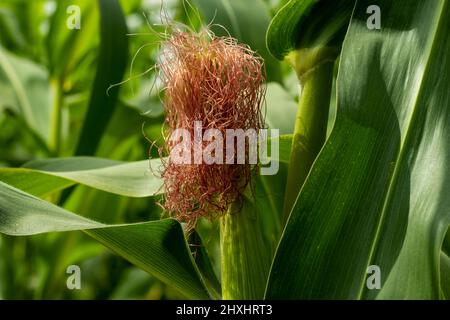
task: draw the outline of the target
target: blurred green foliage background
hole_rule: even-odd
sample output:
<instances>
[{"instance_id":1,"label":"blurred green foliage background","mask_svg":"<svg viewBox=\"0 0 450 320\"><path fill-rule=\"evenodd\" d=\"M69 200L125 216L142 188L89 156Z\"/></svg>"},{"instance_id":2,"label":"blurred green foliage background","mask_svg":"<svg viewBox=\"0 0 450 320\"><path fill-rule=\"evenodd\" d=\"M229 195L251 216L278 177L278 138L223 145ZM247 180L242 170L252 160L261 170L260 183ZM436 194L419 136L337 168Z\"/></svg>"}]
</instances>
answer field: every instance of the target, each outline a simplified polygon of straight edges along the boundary
<instances>
[{"instance_id":1,"label":"blurred green foliage background","mask_svg":"<svg viewBox=\"0 0 450 320\"><path fill-rule=\"evenodd\" d=\"M152 31L164 32L167 16L175 23L186 24L197 30L204 24L219 24L210 26L218 35L225 35L227 31L241 42L248 44L265 59L269 84L267 96L267 105L283 100L288 107L294 106L298 88L295 76L289 69L270 56L265 45L265 33L272 15L280 4L278 0L192 0L188 3L180 0L158 0L57 0L0 0L0 167L18 167L29 161L42 158L88 155L118 160L133 161L158 156L156 148L150 149L150 141L161 142L163 112L154 71L148 71L155 63L160 38ZM175 299L184 297L148 274L113 254L101 245L79 231L19 238L0 235L0 299ZM74 212L105 223L123 223L159 219L162 213L157 198L134 199L115 195L83 186L79 186L46 199ZM203 220L199 229L211 255L218 275L218 226ZM66 286L66 267L73 264L80 265L82 272L82 290L68 290ZM67 27L67 20L72 16L66 10L72 4L81 8L81 28L72 30ZM295 106L281 117L273 117L283 133L288 133L293 125ZM130 80L113 88L108 96L106 90L110 85L117 84L124 79ZM121 11L110 9L112 1L120 4ZM127 31L121 23L124 15Z\"/></svg>"}]
</instances>

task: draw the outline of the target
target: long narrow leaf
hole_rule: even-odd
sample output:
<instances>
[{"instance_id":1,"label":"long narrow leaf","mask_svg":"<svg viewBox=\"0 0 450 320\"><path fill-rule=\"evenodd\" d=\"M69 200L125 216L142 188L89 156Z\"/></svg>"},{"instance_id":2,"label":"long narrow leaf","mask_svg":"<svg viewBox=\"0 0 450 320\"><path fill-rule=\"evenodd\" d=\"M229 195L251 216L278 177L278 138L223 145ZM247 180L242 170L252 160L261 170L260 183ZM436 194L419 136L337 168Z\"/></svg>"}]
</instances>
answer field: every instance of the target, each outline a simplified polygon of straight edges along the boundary
<instances>
[{"instance_id":1,"label":"long narrow leaf","mask_svg":"<svg viewBox=\"0 0 450 320\"><path fill-rule=\"evenodd\" d=\"M337 83L338 93L338 112L334 130L315 163L294 207L274 261L266 294L267 298L413 298L420 299L441 297L439 274L439 261L442 242L450 222L450 144L450 89L450 61L447 56L450 49L450 1L400 1L378 0L382 13L382 30L370 30L367 26L367 8L374 1L359 1L344 43ZM366 286L367 268L372 265L380 266L382 290L370 289Z\"/></svg>"},{"instance_id":2,"label":"long narrow leaf","mask_svg":"<svg viewBox=\"0 0 450 320\"><path fill-rule=\"evenodd\" d=\"M118 96L118 87L112 88L108 93L108 88L112 85L118 84L122 79L127 64L128 52L127 28L125 21L119 2L116 0L99 0L101 17L101 43L98 61L98 67L90 101L88 110L76 151L76 155L93 155L95 152L105 129L114 111Z\"/></svg>"},{"instance_id":3,"label":"long narrow leaf","mask_svg":"<svg viewBox=\"0 0 450 320\"><path fill-rule=\"evenodd\" d=\"M0 168L0 180L32 194L38 196L43 196L68 187L76 183L82 184L97 189L116 194L132 197L143 197L152 196L163 191L162 185L162 181L158 175L161 165L160 159L138 161L136 162L125 162L89 157L74 157L72 158L59 158L33 161L26 164L24 168Z\"/></svg>"},{"instance_id":4,"label":"long narrow leaf","mask_svg":"<svg viewBox=\"0 0 450 320\"><path fill-rule=\"evenodd\" d=\"M207 299L209 295L189 250L180 225L177 221L170 219L135 224L115 225L106 225L77 215L66 210L34 197L0 181L0 233L19 236L50 232L82 230L109 248L134 264L174 287L188 297Z\"/></svg>"}]
</instances>

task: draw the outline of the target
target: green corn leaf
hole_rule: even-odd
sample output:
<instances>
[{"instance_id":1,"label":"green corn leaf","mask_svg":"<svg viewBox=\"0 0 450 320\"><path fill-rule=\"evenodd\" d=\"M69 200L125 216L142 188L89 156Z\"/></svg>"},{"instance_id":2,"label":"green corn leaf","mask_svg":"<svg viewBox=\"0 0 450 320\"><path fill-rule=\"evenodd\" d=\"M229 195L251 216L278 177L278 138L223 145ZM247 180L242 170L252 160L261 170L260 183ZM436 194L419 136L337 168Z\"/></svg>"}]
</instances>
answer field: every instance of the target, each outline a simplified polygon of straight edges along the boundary
<instances>
[{"instance_id":1,"label":"green corn leaf","mask_svg":"<svg viewBox=\"0 0 450 320\"><path fill-rule=\"evenodd\" d=\"M189 244L196 263L205 281L209 289L209 292L213 293L214 297L218 299L221 297L221 286L219 281L215 273L204 242L197 231L194 230L188 239Z\"/></svg>"},{"instance_id":2,"label":"green corn leaf","mask_svg":"<svg viewBox=\"0 0 450 320\"><path fill-rule=\"evenodd\" d=\"M123 76L127 65L128 55L128 44L126 23L118 0L99 0L101 20L101 41L97 72L92 91L88 109L76 150L76 155L93 155L97 148L101 138L113 114L118 97L118 88L115 87L108 91L108 88L121 82Z\"/></svg>"},{"instance_id":3,"label":"green corn leaf","mask_svg":"<svg viewBox=\"0 0 450 320\"><path fill-rule=\"evenodd\" d=\"M125 162L89 157L74 157L72 158L58 158L42 160L38 160L27 163L23 168L0 168L0 180L32 194L36 196L44 196L56 191L66 188L76 183L81 184L97 189L116 194L132 197L146 197L155 195L163 191L162 182L158 175L161 165L160 159L138 161L134 162Z\"/></svg>"},{"instance_id":4,"label":"green corn leaf","mask_svg":"<svg viewBox=\"0 0 450 320\"><path fill-rule=\"evenodd\" d=\"M0 46L0 113L6 108L9 108L23 119L26 126L32 130L44 144L48 141L50 134L50 120L51 90L48 81L48 73L43 67L29 60L11 54Z\"/></svg>"},{"instance_id":5,"label":"green corn leaf","mask_svg":"<svg viewBox=\"0 0 450 320\"><path fill-rule=\"evenodd\" d=\"M208 299L209 295L204 285L203 281L190 253L181 226L177 221L170 219L141 223L118 225L106 225L77 215L26 193L0 181L0 233L11 235L21 236L52 232L82 230L107 247L127 260L177 289L189 298L200 299Z\"/></svg>"},{"instance_id":6,"label":"green corn leaf","mask_svg":"<svg viewBox=\"0 0 450 320\"><path fill-rule=\"evenodd\" d=\"M4 0L0 6L0 27L2 31L2 34L0 38L0 42L2 45L10 50L17 49L19 50L26 47L26 37L24 33L21 29L21 25L16 16L14 6L11 6L11 3L7 3L6 4Z\"/></svg>"},{"instance_id":7,"label":"green corn leaf","mask_svg":"<svg viewBox=\"0 0 450 320\"><path fill-rule=\"evenodd\" d=\"M86 57L91 54L91 51L99 45L99 11L96 1L88 0L74 0L72 1L57 1L55 10L50 19L49 32L46 41L50 72L53 78L72 78L80 70L82 65L87 62ZM80 20L79 29L75 29L69 28L68 23L75 23L75 15L77 12L68 9L79 8Z\"/></svg>"},{"instance_id":8,"label":"green corn leaf","mask_svg":"<svg viewBox=\"0 0 450 320\"><path fill-rule=\"evenodd\" d=\"M281 61L290 52L298 49L331 46L340 46L346 30L355 1L345 0L347 1L303 0L289 0L277 13L271 22L266 35L267 46L272 55Z\"/></svg>"},{"instance_id":9,"label":"green corn leaf","mask_svg":"<svg viewBox=\"0 0 450 320\"><path fill-rule=\"evenodd\" d=\"M316 160L295 204L274 260L266 292L266 298L338 298L342 299L383 298L433 299L442 297L439 278L439 262L442 243L450 222L450 163L449 159L450 123L450 61L447 56L450 49L450 1L398 1L380 0L375 2L382 10L382 30L370 30L367 26L367 9L374 1L358 1L343 48L337 84L338 109L335 126L330 137ZM367 288L367 268L372 265L380 266L381 273L381 290Z\"/></svg>"},{"instance_id":10,"label":"green corn leaf","mask_svg":"<svg viewBox=\"0 0 450 320\"><path fill-rule=\"evenodd\" d=\"M42 197L67 188L75 184L80 184L115 194L132 197L146 197L155 195L163 192L163 184L160 174L162 168L161 159L146 160L131 162L125 162L92 157L72 157L68 158L54 158L29 162L21 168L0 168L0 180L36 196ZM292 135L281 135L279 139L279 161L283 163L289 162L289 157L292 141ZM271 141L269 139L267 143L270 152Z\"/></svg>"}]
</instances>

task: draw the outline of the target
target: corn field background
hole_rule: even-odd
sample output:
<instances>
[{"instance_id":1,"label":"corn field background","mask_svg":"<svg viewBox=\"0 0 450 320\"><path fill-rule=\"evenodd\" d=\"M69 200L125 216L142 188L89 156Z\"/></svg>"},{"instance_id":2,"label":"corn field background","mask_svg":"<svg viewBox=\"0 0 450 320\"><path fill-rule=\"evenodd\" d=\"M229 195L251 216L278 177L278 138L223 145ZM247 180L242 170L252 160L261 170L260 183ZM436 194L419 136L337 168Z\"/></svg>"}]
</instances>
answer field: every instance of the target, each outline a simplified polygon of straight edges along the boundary
<instances>
[{"instance_id":1,"label":"corn field background","mask_svg":"<svg viewBox=\"0 0 450 320\"><path fill-rule=\"evenodd\" d=\"M275 0L145 0L0 0L0 299L450 299L450 21L449 0L359 0L355 1ZM247 45L264 60L267 81L264 109L265 126L280 131L278 173L270 176L254 174L251 191L231 212L218 219L200 219L194 230L187 232L184 224L170 217L159 204L164 198L161 178L154 172L162 163L156 145L163 145L163 90L158 90L157 70L153 67L158 60L160 35L167 31L167 24L186 25L196 33L207 25L217 36L230 36ZM79 274L81 287L72 287L74 272ZM370 285L374 269L377 280Z\"/></svg>"}]
</instances>

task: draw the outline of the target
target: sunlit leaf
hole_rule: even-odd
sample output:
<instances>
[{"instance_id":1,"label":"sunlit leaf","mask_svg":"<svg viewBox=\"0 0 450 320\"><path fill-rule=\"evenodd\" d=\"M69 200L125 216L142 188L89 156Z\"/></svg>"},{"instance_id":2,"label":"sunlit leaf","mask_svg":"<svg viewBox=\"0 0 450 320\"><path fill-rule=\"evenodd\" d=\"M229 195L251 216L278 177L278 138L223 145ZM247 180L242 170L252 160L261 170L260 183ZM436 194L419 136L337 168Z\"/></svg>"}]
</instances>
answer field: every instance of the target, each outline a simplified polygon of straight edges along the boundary
<instances>
[{"instance_id":1,"label":"sunlit leaf","mask_svg":"<svg viewBox=\"0 0 450 320\"><path fill-rule=\"evenodd\" d=\"M347 299L370 298L396 298L431 299L441 297L439 277L439 262L442 242L450 222L450 179L449 152L450 130L450 92L448 88L450 69L448 54L450 47L450 1L380 1L378 3L384 13L381 30L367 29L367 8L372 2L359 0L344 44L337 83L338 110L334 130L315 163L298 197L276 255L266 294L266 298L336 298ZM382 273L382 290L369 290L366 285L367 269L371 265L379 265Z\"/></svg>"},{"instance_id":2,"label":"sunlit leaf","mask_svg":"<svg viewBox=\"0 0 450 320\"><path fill-rule=\"evenodd\" d=\"M159 159L133 162L123 162L98 158L88 157L75 157L73 158L59 158L34 161L26 164L24 168L0 168L0 180L8 183L18 188L38 196L42 196L65 188L76 183L82 184L97 189L121 195L133 197L145 197L154 195L162 191L162 180L157 176L160 169L161 163Z\"/></svg>"},{"instance_id":3,"label":"sunlit leaf","mask_svg":"<svg viewBox=\"0 0 450 320\"><path fill-rule=\"evenodd\" d=\"M170 219L135 224L113 225L107 225L82 217L23 192L0 181L0 233L11 235L31 235L40 233L64 231L82 230L124 258L163 281L170 284L188 297L208 299L209 295L205 287L188 248L181 226L177 221Z\"/></svg>"}]
</instances>

